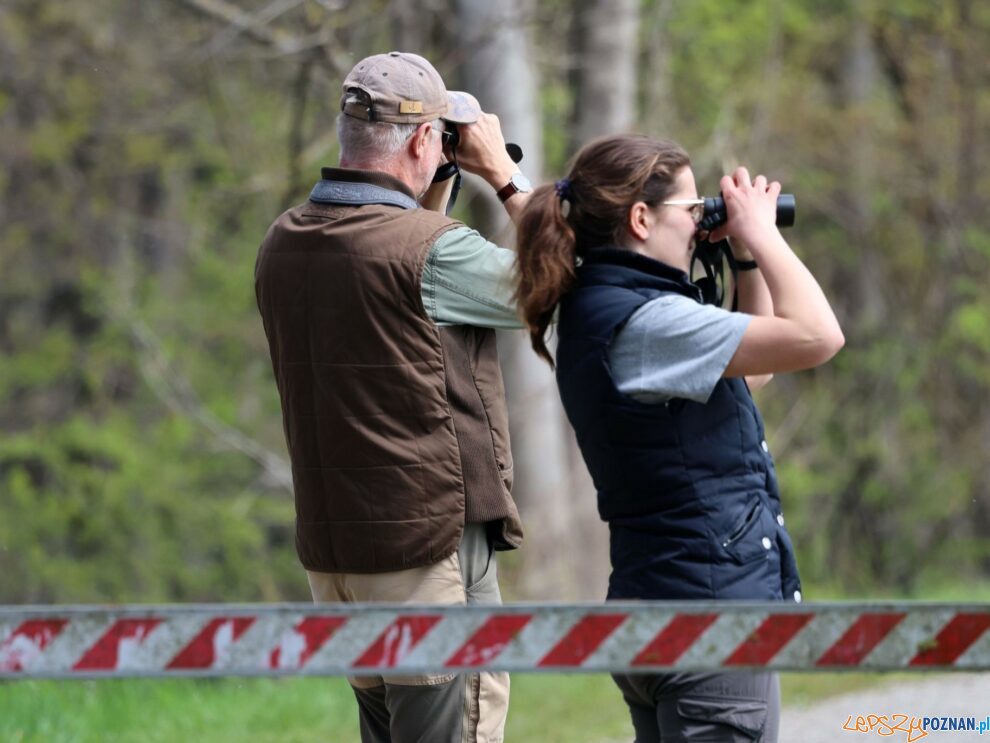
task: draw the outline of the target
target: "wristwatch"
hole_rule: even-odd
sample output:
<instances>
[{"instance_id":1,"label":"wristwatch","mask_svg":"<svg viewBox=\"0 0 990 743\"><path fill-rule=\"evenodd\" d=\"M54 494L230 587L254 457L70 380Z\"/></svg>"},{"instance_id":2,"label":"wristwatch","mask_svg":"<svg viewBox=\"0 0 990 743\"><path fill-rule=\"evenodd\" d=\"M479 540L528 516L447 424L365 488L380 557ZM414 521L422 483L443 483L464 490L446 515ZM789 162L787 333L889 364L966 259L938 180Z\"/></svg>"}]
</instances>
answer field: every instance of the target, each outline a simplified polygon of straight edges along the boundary
<instances>
[{"instance_id":1,"label":"wristwatch","mask_svg":"<svg viewBox=\"0 0 990 743\"><path fill-rule=\"evenodd\" d=\"M497 191L496 195L502 203L506 202L508 199L517 193L523 192L524 193L533 191L532 185L528 178L521 172L517 171L511 177L507 184Z\"/></svg>"}]
</instances>

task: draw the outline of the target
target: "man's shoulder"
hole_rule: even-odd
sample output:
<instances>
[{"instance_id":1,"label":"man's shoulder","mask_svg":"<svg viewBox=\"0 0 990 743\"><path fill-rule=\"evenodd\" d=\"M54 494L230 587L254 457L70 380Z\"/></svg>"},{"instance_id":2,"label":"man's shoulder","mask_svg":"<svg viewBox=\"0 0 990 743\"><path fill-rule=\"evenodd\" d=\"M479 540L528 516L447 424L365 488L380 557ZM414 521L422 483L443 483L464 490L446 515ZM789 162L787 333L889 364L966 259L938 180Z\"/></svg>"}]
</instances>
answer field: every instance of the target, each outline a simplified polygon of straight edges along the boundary
<instances>
[{"instance_id":1,"label":"man's shoulder","mask_svg":"<svg viewBox=\"0 0 990 743\"><path fill-rule=\"evenodd\" d=\"M280 225L292 224L308 217L340 218L350 214L374 212L398 220L410 229L426 229L440 233L453 229L460 228L468 229L463 222L432 210L421 208L409 209L389 204L367 204L358 206L329 203L321 203L307 200L288 208L275 218L271 225L274 229Z\"/></svg>"},{"instance_id":2,"label":"man's shoulder","mask_svg":"<svg viewBox=\"0 0 990 743\"><path fill-rule=\"evenodd\" d=\"M392 211L379 227L393 236L400 242L406 245L414 244L422 246L426 253L432 253L450 243L459 243L464 235L477 234L462 222L437 212L422 208L402 210L391 206Z\"/></svg>"},{"instance_id":3,"label":"man's shoulder","mask_svg":"<svg viewBox=\"0 0 990 743\"><path fill-rule=\"evenodd\" d=\"M419 208L415 209L403 210L402 218L411 222L414 222L430 230L437 236L458 228L466 228L463 223L446 215L429 209Z\"/></svg>"}]
</instances>

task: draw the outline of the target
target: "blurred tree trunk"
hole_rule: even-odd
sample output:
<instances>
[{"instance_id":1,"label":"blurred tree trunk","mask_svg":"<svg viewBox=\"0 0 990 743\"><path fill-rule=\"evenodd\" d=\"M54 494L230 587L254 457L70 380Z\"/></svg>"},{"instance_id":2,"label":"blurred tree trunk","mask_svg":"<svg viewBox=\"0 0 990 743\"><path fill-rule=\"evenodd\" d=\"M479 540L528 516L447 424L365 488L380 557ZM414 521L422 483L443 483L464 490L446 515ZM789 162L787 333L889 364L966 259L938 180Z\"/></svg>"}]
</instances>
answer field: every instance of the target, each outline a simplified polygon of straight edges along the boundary
<instances>
[{"instance_id":1,"label":"blurred tree trunk","mask_svg":"<svg viewBox=\"0 0 990 743\"><path fill-rule=\"evenodd\" d=\"M636 104L636 64L638 49L639 3L635 0L581 0L576 6L576 48L572 57L577 60L575 80L576 92L572 132L572 150L576 150L590 139L600 135L627 131L634 124Z\"/></svg>"},{"instance_id":2,"label":"blurred tree trunk","mask_svg":"<svg viewBox=\"0 0 990 743\"><path fill-rule=\"evenodd\" d=\"M530 349L528 336L522 331L500 333L499 342L509 410L515 472L514 495L522 512L526 533L519 572L507 586L521 598L566 599L602 597L602 589L587 574L581 560L585 521L596 518L581 505L592 496L576 491L567 443L570 434L564 419L552 372ZM519 0L459 0L462 87L477 96L484 110L498 114L506 140L520 144L525 155L520 167L535 184L542 182L542 138L538 79L524 22L530 8ZM514 239L505 211L488 186L472 179L470 195L475 225L503 245L510 246Z\"/></svg>"},{"instance_id":3,"label":"blurred tree trunk","mask_svg":"<svg viewBox=\"0 0 990 743\"><path fill-rule=\"evenodd\" d=\"M641 39L640 60L645 74L642 80L642 105L639 118L644 133L668 137L678 118L677 108L671 87L670 70L673 57L668 39L667 27L673 10L673 0L656 0L645 10L639 24Z\"/></svg>"},{"instance_id":4,"label":"blurred tree trunk","mask_svg":"<svg viewBox=\"0 0 990 743\"><path fill-rule=\"evenodd\" d=\"M388 6L388 13L394 42L393 47L400 51L407 51L420 53L424 46L424 40L423 25L421 21L423 17L422 9L415 4L402 0L390 0Z\"/></svg>"},{"instance_id":5,"label":"blurred tree trunk","mask_svg":"<svg viewBox=\"0 0 990 743\"><path fill-rule=\"evenodd\" d=\"M841 169L845 177L835 195L835 214L842 215L843 227L856 245L860 246L856 261L837 268L837 282L849 288L856 314L847 320L846 333L854 337L874 338L888 330L888 303L885 296L884 257L873 245L872 235L874 224L872 204L878 161L878 134L874 123L876 94L879 82L877 61L868 15L864 9L851 8L843 58L836 81L835 95L849 131L860 132L850 137L840 155ZM886 533L892 526L890 521L877 518L872 505L863 500L860 484L883 465L871 450L864 448L849 452L854 470L861 475L851 480L855 484L821 498L819 506L823 519L830 525L837 550L837 569L852 572L865 562L877 569L882 559L879 553L892 535ZM865 440L876 427L888 423L863 416L855 418L857 436ZM871 380L873 395L887 401L895 400L896 392L890 388L895 381L891 376L877 390L878 380ZM882 532L881 539L870 536ZM884 435L889 437L895 434L889 430Z\"/></svg>"},{"instance_id":6,"label":"blurred tree trunk","mask_svg":"<svg viewBox=\"0 0 990 743\"><path fill-rule=\"evenodd\" d=\"M458 0L459 26L460 85L478 98L484 110L498 115L505 139L521 146L525 156L520 167L536 185L542 180L542 139L538 75L532 55L524 21L529 9L524 0ZM501 243L509 245L512 238L511 225L503 208L490 188L476 177L466 177L465 188L469 190L473 214L490 233L501 238Z\"/></svg>"},{"instance_id":7,"label":"blurred tree trunk","mask_svg":"<svg viewBox=\"0 0 990 743\"><path fill-rule=\"evenodd\" d=\"M573 76L576 92L572 121L571 151L575 151L595 137L632 130L636 116L636 106L639 11L637 0L582 0L575 7L576 47L570 56L577 61ZM566 439L567 468L571 474L568 486L570 505L566 515L573 553L571 558L579 573L585 576L587 590L581 598L597 598L604 595L609 570L608 531L598 516L595 490L569 424Z\"/></svg>"},{"instance_id":8,"label":"blurred tree trunk","mask_svg":"<svg viewBox=\"0 0 990 743\"><path fill-rule=\"evenodd\" d=\"M856 136L850 137L846 148L844 168L849 178L839 196L841 213L847 215L847 228L858 243L865 246L869 244L873 223L872 211L870 207L876 181L877 154L876 127L871 124L878 83L878 67L868 19L862 9L855 9L848 41L848 48L841 78L841 94L845 108L850 118L851 130L861 132ZM887 315L887 305L881 288L881 262L877 250L864 249L859 255L859 261L847 278L850 286L855 286L858 321L868 326L875 326Z\"/></svg>"},{"instance_id":9,"label":"blurred tree trunk","mask_svg":"<svg viewBox=\"0 0 990 743\"><path fill-rule=\"evenodd\" d=\"M597 516L593 486L561 408L551 372L533 353L524 333L511 333L500 338L510 413L516 469L516 494L526 522L528 538L520 584L527 597L597 599L603 597L609 567L607 530ZM600 134L629 130L635 118L637 4L632 0L587 1L576 7L576 47L571 56L579 62L573 77L577 92L571 131L571 150ZM465 87L478 94L484 108L499 114L507 139L519 142L527 154L522 167L533 180L540 178L540 163L532 158L539 150L539 101L524 35L518 31L521 4L515 0L491 2L461 0L462 29L502 29L487 37L464 36ZM487 188L482 190L489 225L506 224L504 213Z\"/></svg>"}]
</instances>

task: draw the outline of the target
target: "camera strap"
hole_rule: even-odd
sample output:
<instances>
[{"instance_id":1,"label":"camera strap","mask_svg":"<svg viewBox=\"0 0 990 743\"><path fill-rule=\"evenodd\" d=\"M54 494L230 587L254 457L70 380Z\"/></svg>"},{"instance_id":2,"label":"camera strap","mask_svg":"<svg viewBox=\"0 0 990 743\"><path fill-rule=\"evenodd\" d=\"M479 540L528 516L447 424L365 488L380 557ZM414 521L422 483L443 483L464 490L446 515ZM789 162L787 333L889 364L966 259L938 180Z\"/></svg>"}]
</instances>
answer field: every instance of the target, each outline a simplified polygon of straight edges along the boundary
<instances>
[{"instance_id":1,"label":"camera strap","mask_svg":"<svg viewBox=\"0 0 990 743\"><path fill-rule=\"evenodd\" d=\"M725 267L727 263L733 279L732 286L733 293L731 307L731 311L738 311L738 284L737 279L739 271L757 267L755 262L742 264L734 258L727 240L714 243L699 239L692 257L689 274L694 282L701 289L704 303L724 307L726 295L725 274ZM700 265L704 275L695 280L695 265Z\"/></svg>"},{"instance_id":2,"label":"camera strap","mask_svg":"<svg viewBox=\"0 0 990 743\"><path fill-rule=\"evenodd\" d=\"M449 216L455 204L461 185L462 180L459 168L456 161L456 154L454 154L454 158L438 168L432 180L433 184L445 181L452 177L455 179L450 192L445 210L445 214Z\"/></svg>"},{"instance_id":3,"label":"camera strap","mask_svg":"<svg viewBox=\"0 0 990 743\"><path fill-rule=\"evenodd\" d=\"M701 290L704 304L723 305L725 288L724 275L724 260L723 243L712 243L706 240L698 239L692 256L689 274L692 280ZM704 275L696 279L696 265L700 265Z\"/></svg>"}]
</instances>

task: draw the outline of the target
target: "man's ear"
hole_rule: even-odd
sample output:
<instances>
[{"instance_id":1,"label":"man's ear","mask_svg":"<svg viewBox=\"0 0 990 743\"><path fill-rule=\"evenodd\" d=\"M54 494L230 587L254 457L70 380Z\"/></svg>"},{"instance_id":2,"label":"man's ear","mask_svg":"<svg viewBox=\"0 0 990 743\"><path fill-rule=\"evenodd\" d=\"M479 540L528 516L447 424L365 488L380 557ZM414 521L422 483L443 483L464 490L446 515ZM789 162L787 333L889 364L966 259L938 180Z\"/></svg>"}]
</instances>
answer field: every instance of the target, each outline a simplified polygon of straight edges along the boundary
<instances>
[{"instance_id":1,"label":"man's ear","mask_svg":"<svg viewBox=\"0 0 990 743\"><path fill-rule=\"evenodd\" d=\"M649 238L650 228L652 224L652 215L649 207L644 201L637 201L630 208L627 214L626 224L626 228L631 237L640 241L645 241Z\"/></svg>"},{"instance_id":2,"label":"man's ear","mask_svg":"<svg viewBox=\"0 0 990 743\"><path fill-rule=\"evenodd\" d=\"M430 130L433 128L432 122L425 122L418 126L416 130L410 138L409 143L410 152L415 158L419 159L425 157L429 144L429 137L432 135Z\"/></svg>"}]
</instances>

